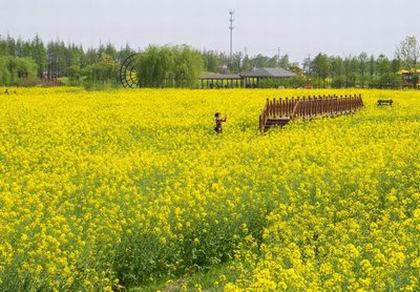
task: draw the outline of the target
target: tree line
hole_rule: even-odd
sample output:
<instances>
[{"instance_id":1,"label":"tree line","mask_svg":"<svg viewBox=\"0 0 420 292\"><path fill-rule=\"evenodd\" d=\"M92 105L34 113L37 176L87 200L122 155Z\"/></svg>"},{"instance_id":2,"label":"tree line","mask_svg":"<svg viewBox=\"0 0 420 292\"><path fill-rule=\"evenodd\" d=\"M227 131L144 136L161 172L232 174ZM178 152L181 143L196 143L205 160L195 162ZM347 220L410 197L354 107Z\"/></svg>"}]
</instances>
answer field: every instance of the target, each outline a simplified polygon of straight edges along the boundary
<instances>
[{"instance_id":1,"label":"tree line","mask_svg":"<svg viewBox=\"0 0 420 292\"><path fill-rule=\"evenodd\" d=\"M1 85L19 85L29 83L39 83L39 80L45 78L64 78L71 85L80 85L91 86L108 84L112 86L119 86L118 73L119 65L126 57L135 51L128 46L124 47L118 50L111 44L101 45L97 48L90 48L86 50L81 45L71 44L66 44L60 40L52 41L45 44L37 35L31 40L14 39L10 36L4 37L0 36L0 81Z\"/></svg>"},{"instance_id":2,"label":"tree line","mask_svg":"<svg viewBox=\"0 0 420 292\"><path fill-rule=\"evenodd\" d=\"M260 54L254 57L244 56L240 53L235 54L231 61L226 54L211 51L203 52L204 60L207 67L207 71L213 72L220 71L221 64L230 64L224 68L228 72L246 72L253 68L270 67L281 67L289 70L297 74L296 78L281 80L266 80L260 85L264 87L275 87L279 86L296 87L302 87L306 85L323 88L328 87L338 88L353 87L386 88L394 88L403 86L407 84L399 73L403 69L410 71L419 68L420 54L420 45L414 36L408 36L396 47L395 56L391 59L383 54L376 56L363 52L358 55L340 56L330 56L321 52L314 57L309 56L304 59L302 66L298 64L289 62L289 55L268 57ZM419 75L414 74L409 81L414 86L418 81Z\"/></svg>"},{"instance_id":3,"label":"tree line","mask_svg":"<svg viewBox=\"0 0 420 292\"><path fill-rule=\"evenodd\" d=\"M304 60L303 65L304 72L314 83L315 87L325 87L329 86L334 88L351 87L392 88L399 87L405 84L400 74L396 74L403 69L410 71L418 68L420 57L420 46L414 36L407 36L397 47L395 53L395 57L391 59L381 53L376 59L374 55L369 56L364 52L356 56L349 56L345 57L335 56L327 56L326 54L320 53L312 59L308 57ZM412 74L410 82L414 87L418 81L418 74Z\"/></svg>"},{"instance_id":4,"label":"tree line","mask_svg":"<svg viewBox=\"0 0 420 292\"><path fill-rule=\"evenodd\" d=\"M344 58L337 56L330 56L320 53L312 59L309 57L304 60L304 72L309 76L316 87L325 87L330 86L334 88L351 87L372 87L376 88L397 87L401 84L402 80L401 76L397 74L401 69L401 60L397 58L390 60L386 56L381 54L376 58L363 53L357 56L348 56Z\"/></svg>"},{"instance_id":5,"label":"tree line","mask_svg":"<svg viewBox=\"0 0 420 292\"><path fill-rule=\"evenodd\" d=\"M362 53L356 56L329 56L321 52L314 57L307 56L301 66L289 61L288 55L265 56L261 54L250 56L239 51L231 56L225 53L212 50L199 51L187 46L151 46L141 51L136 59L136 66L141 86L150 87L196 87L199 76L203 73L237 73L263 67L281 67L296 73L297 77L291 80L269 81L262 85L266 87L279 86L301 87L310 84L316 87L375 87L380 88L401 86L402 77L396 73L403 69L411 70L418 67L420 49L416 37L408 37L397 46L395 57L391 59L384 55L375 56ZM0 83L5 86L12 85L36 84L44 78L58 78L70 85L90 87L119 86L118 71L123 60L136 51L128 46L118 49L112 44L102 44L98 47L86 49L77 44L67 44L60 40L51 41L46 44L37 35L31 40L16 39L10 36L4 37L0 36ZM413 85L417 82L414 75Z\"/></svg>"}]
</instances>

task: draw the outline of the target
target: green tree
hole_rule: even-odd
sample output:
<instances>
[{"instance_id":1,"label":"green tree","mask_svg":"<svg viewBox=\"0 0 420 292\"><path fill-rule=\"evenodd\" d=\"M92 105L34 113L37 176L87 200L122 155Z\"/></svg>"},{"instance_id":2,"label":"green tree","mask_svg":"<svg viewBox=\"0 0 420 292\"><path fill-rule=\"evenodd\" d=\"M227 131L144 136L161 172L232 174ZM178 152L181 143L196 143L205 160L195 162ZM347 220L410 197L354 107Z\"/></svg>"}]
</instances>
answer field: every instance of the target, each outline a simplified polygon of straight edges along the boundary
<instances>
[{"instance_id":1,"label":"green tree","mask_svg":"<svg viewBox=\"0 0 420 292\"><path fill-rule=\"evenodd\" d=\"M401 60L397 58L391 61L391 69L393 73L398 73L396 72L400 71L401 67Z\"/></svg>"},{"instance_id":2,"label":"green tree","mask_svg":"<svg viewBox=\"0 0 420 292\"><path fill-rule=\"evenodd\" d=\"M391 64L390 60L384 55L383 54L379 55L376 61L376 69L377 75L376 82L374 85L375 87L384 88L394 87L395 85L396 76L392 70Z\"/></svg>"},{"instance_id":3,"label":"green tree","mask_svg":"<svg viewBox=\"0 0 420 292\"><path fill-rule=\"evenodd\" d=\"M201 55L198 51L194 50L188 46L184 45L185 46L177 46L173 47L167 46L160 47L156 46L150 46L144 51L139 54L136 61L137 73L139 78L140 86L145 87L169 87L173 86L182 87L195 87L198 83L199 77L203 70L203 61Z\"/></svg>"},{"instance_id":4,"label":"green tree","mask_svg":"<svg viewBox=\"0 0 420 292\"><path fill-rule=\"evenodd\" d=\"M40 36L36 35L31 44L32 47L31 52L31 56L32 58L36 63L38 67L37 70L37 76L41 76L43 72L47 69L47 54L46 49L42 41L39 37Z\"/></svg>"},{"instance_id":5,"label":"green tree","mask_svg":"<svg viewBox=\"0 0 420 292\"><path fill-rule=\"evenodd\" d=\"M322 86L325 87L326 85L326 80L329 75L330 65L328 56L325 54L319 53L314 59L311 64L311 69L316 78L322 82Z\"/></svg>"},{"instance_id":6,"label":"green tree","mask_svg":"<svg viewBox=\"0 0 420 292\"><path fill-rule=\"evenodd\" d=\"M343 60L342 58L338 56L338 57L329 57L331 76L332 77L331 86L334 88L340 88L345 86L346 82L346 80L344 76L344 69Z\"/></svg>"},{"instance_id":7,"label":"green tree","mask_svg":"<svg viewBox=\"0 0 420 292\"><path fill-rule=\"evenodd\" d=\"M242 54L241 52L237 52L233 54L228 66L228 68L229 72L234 73L239 73L241 69Z\"/></svg>"},{"instance_id":8,"label":"green tree","mask_svg":"<svg viewBox=\"0 0 420 292\"><path fill-rule=\"evenodd\" d=\"M254 65L254 63L251 58L250 59L248 55L245 55L242 61L242 65L241 70L242 72L251 71L253 69Z\"/></svg>"},{"instance_id":9,"label":"green tree","mask_svg":"<svg viewBox=\"0 0 420 292\"><path fill-rule=\"evenodd\" d=\"M125 47L120 49L117 53L117 54L116 58L117 62L122 63L126 58L135 53L135 52L127 43Z\"/></svg>"},{"instance_id":10,"label":"green tree","mask_svg":"<svg viewBox=\"0 0 420 292\"><path fill-rule=\"evenodd\" d=\"M279 58L277 64L276 63L272 64L275 66L269 66L272 67L280 67L285 69L289 69L291 65L289 60L289 56L287 54Z\"/></svg>"},{"instance_id":11,"label":"green tree","mask_svg":"<svg viewBox=\"0 0 420 292\"><path fill-rule=\"evenodd\" d=\"M13 85L17 85L24 81L31 81L36 77L37 73L37 65L33 59L28 57L21 58L12 56L0 56L0 81L4 86Z\"/></svg>"},{"instance_id":12,"label":"green tree","mask_svg":"<svg viewBox=\"0 0 420 292\"><path fill-rule=\"evenodd\" d=\"M137 68L137 72L139 77L140 86L145 87L158 87L173 86L172 82L174 81L174 72L173 72L175 60L174 50L167 46L162 47L154 46L149 46L145 51L139 54L136 64Z\"/></svg>"},{"instance_id":13,"label":"green tree","mask_svg":"<svg viewBox=\"0 0 420 292\"><path fill-rule=\"evenodd\" d=\"M3 37L0 33L0 56L2 56L9 55L8 46L7 40L3 38Z\"/></svg>"},{"instance_id":14,"label":"green tree","mask_svg":"<svg viewBox=\"0 0 420 292\"><path fill-rule=\"evenodd\" d=\"M405 69L411 70L416 69L420 58L420 45L417 41L416 37L414 36L407 36L404 41L402 41L396 51L396 55L401 61Z\"/></svg>"},{"instance_id":15,"label":"green tree","mask_svg":"<svg viewBox=\"0 0 420 292\"><path fill-rule=\"evenodd\" d=\"M77 86L81 84L82 78L82 73L81 69L79 65L73 65L68 68L68 75L69 81L71 86Z\"/></svg>"},{"instance_id":16,"label":"green tree","mask_svg":"<svg viewBox=\"0 0 420 292\"><path fill-rule=\"evenodd\" d=\"M368 55L364 52L362 52L358 57L358 67L359 79L359 83L361 87L365 87L368 73L368 69L369 61Z\"/></svg>"},{"instance_id":17,"label":"green tree","mask_svg":"<svg viewBox=\"0 0 420 292\"><path fill-rule=\"evenodd\" d=\"M2 86L6 86L10 84L11 84L12 78L11 74L8 67L10 57L8 56L3 55L1 56L0 57L0 83Z\"/></svg>"},{"instance_id":18,"label":"green tree","mask_svg":"<svg viewBox=\"0 0 420 292\"><path fill-rule=\"evenodd\" d=\"M99 62L88 66L81 72L85 77L84 84L86 88L99 87L99 88L108 85L115 86L118 82L117 78L118 70L119 66L112 57L103 52L99 58ZM70 67L72 70L72 77L75 82L78 74L77 67Z\"/></svg>"},{"instance_id":19,"label":"green tree","mask_svg":"<svg viewBox=\"0 0 420 292\"><path fill-rule=\"evenodd\" d=\"M174 74L175 86L195 88L198 84L199 78L202 72L203 68L203 61L201 56L198 51L192 49L191 47L185 45L183 46L174 48L175 52L175 61L173 70Z\"/></svg>"},{"instance_id":20,"label":"green tree","mask_svg":"<svg viewBox=\"0 0 420 292\"><path fill-rule=\"evenodd\" d=\"M419 76L416 71L420 57L420 45L417 41L416 36L407 36L404 41L402 41L397 49L396 53L397 57L401 60L402 66L413 73L411 80L414 88L416 86L419 79Z\"/></svg>"},{"instance_id":21,"label":"green tree","mask_svg":"<svg viewBox=\"0 0 420 292\"><path fill-rule=\"evenodd\" d=\"M391 64L389 60L385 55L381 54L382 55L379 55L376 61L376 66L377 74L380 76L384 75L391 72Z\"/></svg>"},{"instance_id":22,"label":"green tree","mask_svg":"<svg viewBox=\"0 0 420 292\"><path fill-rule=\"evenodd\" d=\"M207 72L217 72L219 68L220 64L220 61L217 53L213 51L204 51L202 54L204 70Z\"/></svg>"},{"instance_id":23,"label":"green tree","mask_svg":"<svg viewBox=\"0 0 420 292\"><path fill-rule=\"evenodd\" d=\"M18 51L16 41L9 35L8 35L6 40L7 46L7 51L6 55L14 56L18 56Z\"/></svg>"},{"instance_id":24,"label":"green tree","mask_svg":"<svg viewBox=\"0 0 420 292\"><path fill-rule=\"evenodd\" d=\"M349 56L344 59L343 64L344 69L345 85L347 87L354 87L356 86L357 72L358 63L356 58L352 56Z\"/></svg>"}]
</instances>

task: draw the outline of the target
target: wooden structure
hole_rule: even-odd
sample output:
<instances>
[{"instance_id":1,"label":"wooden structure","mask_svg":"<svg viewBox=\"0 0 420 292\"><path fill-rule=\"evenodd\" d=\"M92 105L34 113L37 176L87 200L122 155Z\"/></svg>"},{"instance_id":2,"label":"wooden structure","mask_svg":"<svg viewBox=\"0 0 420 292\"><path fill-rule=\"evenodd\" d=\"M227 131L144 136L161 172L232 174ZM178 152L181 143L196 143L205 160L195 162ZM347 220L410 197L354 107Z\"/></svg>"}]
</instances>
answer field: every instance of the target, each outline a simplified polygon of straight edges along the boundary
<instances>
[{"instance_id":1,"label":"wooden structure","mask_svg":"<svg viewBox=\"0 0 420 292\"><path fill-rule=\"evenodd\" d=\"M405 84L405 87L413 87L419 89L420 89L420 69L414 69L410 70L400 70L397 74L402 76Z\"/></svg>"},{"instance_id":2,"label":"wooden structure","mask_svg":"<svg viewBox=\"0 0 420 292\"><path fill-rule=\"evenodd\" d=\"M245 88L259 88L262 80L273 79L291 78L296 76L296 74L282 68L258 68L260 69L255 69L249 72L245 72L240 74Z\"/></svg>"},{"instance_id":3,"label":"wooden structure","mask_svg":"<svg viewBox=\"0 0 420 292\"><path fill-rule=\"evenodd\" d=\"M54 74L50 72L43 72L41 76L41 82L42 80L41 86L46 87L57 87L64 86L64 83L57 79L58 74Z\"/></svg>"},{"instance_id":4,"label":"wooden structure","mask_svg":"<svg viewBox=\"0 0 420 292\"><path fill-rule=\"evenodd\" d=\"M135 62L137 55L136 53L129 55L123 62L120 68L119 75L120 81L123 87L126 88L138 88L140 85L139 79L137 75L135 64Z\"/></svg>"},{"instance_id":5,"label":"wooden structure","mask_svg":"<svg viewBox=\"0 0 420 292\"><path fill-rule=\"evenodd\" d=\"M237 88L241 87L250 88L257 88L261 87L261 81L269 79L278 79L291 78L297 75L296 74L282 68L258 68L260 69L255 69L249 72L244 72L237 74L209 74L205 75L200 78L201 88Z\"/></svg>"},{"instance_id":6,"label":"wooden structure","mask_svg":"<svg viewBox=\"0 0 420 292\"><path fill-rule=\"evenodd\" d=\"M353 113L360 109L363 105L361 94L358 95L349 95L342 96L332 95L328 95L291 98L267 100L259 119L259 128L261 132L264 132L273 126L284 126L291 120L300 118L304 119L308 118L312 118L320 116L332 116Z\"/></svg>"},{"instance_id":7,"label":"wooden structure","mask_svg":"<svg viewBox=\"0 0 420 292\"><path fill-rule=\"evenodd\" d=\"M296 74L282 68L259 68L251 71L237 74L208 74L201 76L199 80L200 82L201 88L239 88L243 87L250 88L256 88L260 87L261 80L266 79L290 78L296 76ZM137 75L136 59L139 54L135 53L125 58L120 67L119 74L119 78L121 83L124 88L135 88L144 87L145 85ZM184 87L187 83L183 81L177 82L173 79L167 79L159 84L153 84L153 87ZM47 71L52 73L52 70Z\"/></svg>"},{"instance_id":8,"label":"wooden structure","mask_svg":"<svg viewBox=\"0 0 420 292\"><path fill-rule=\"evenodd\" d=\"M392 106L393 102L393 100L391 99L384 100L380 99L377 101L377 105L379 106L386 105Z\"/></svg>"},{"instance_id":9,"label":"wooden structure","mask_svg":"<svg viewBox=\"0 0 420 292\"><path fill-rule=\"evenodd\" d=\"M212 89L215 88L237 88L242 86L240 74L208 74L203 76L200 79L201 84L201 88L208 88Z\"/></svg>"}]
</instances>

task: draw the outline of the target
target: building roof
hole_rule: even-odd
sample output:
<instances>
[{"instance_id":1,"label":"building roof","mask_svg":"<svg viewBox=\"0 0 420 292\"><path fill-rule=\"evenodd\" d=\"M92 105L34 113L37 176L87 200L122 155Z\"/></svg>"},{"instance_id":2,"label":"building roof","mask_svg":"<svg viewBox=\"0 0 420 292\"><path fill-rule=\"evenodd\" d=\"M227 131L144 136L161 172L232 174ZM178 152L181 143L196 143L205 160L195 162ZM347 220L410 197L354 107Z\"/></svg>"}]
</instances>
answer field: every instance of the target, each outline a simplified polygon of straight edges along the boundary
<instances>
[{"instance_id":1,"label":"building roof","mask_svg":"<svg viewBox=\"0 0 420 292\"><path fill-rule=\"evenodd\" d=\"M201 79L225 80L228 79L239 79L241 78L239 74L205 74L207 75L203 75L202 74Z\"/></svg>"},{"instance_id":2,"label":"building roof","mask_svg":"<svg viewBox=\"0 0 420 292\"><path fill-rule=\"evenodd\" d=\"M259 68L253 70L249 72L245 72L238 74L206 74L201 76L201 79L226 80L227 79L241 79L241 77L275 77L273 78L280 77L292 77L296 76L296 74L282 68Z\"/></svg>"},{"instance_id":3,"label":"building roof","mask_svg":"<svg viewBox=\"0 0 420 292\"><path fill-rule=\"evenodd\" d=\"M241 77L292 77L296 76L296 74L282 68L258 68L249 72L245 72L241 73Z\"/></svg>"},{"instance_id":4,"label":"building roof","mask_svg":"<svg viewBox=\"0 0 420 292\"><path fill-rule=\"evenodd\" d=\"M407 75L415 73L416 74L420 74L420 69L404 70L405 69L398 71L397 74L403 75Z\"/></svg>"}]
</instances>

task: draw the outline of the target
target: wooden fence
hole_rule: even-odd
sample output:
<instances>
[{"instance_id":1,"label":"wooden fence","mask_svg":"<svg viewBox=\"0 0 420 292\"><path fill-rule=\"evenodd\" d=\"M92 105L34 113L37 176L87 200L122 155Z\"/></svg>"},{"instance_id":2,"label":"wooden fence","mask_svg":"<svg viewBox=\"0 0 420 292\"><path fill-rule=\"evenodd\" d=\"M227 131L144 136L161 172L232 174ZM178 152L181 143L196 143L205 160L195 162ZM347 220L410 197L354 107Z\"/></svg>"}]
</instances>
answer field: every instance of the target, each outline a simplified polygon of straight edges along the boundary
<instances>
[{"instance_id":1,"label":"wooden fence","mask_svg":"<svg viewBox=\"0 0 420 292\"><path fill-rule=\"evenodd\" d=\"M357 95L346 95L342 96L332 95L326 95L291 98L267 100L259 119L259 128L261 132L267 131L270 127L275 125L282 126L286 124L291 120L299 118L311 118L319 116L332 116L353 113L362 107L363 105L361 94Z\"/></svg>"}]
</instances>

